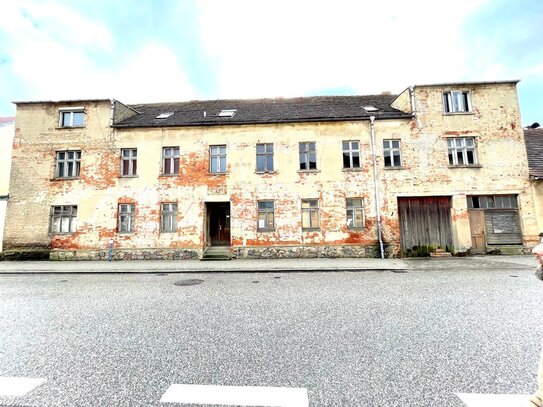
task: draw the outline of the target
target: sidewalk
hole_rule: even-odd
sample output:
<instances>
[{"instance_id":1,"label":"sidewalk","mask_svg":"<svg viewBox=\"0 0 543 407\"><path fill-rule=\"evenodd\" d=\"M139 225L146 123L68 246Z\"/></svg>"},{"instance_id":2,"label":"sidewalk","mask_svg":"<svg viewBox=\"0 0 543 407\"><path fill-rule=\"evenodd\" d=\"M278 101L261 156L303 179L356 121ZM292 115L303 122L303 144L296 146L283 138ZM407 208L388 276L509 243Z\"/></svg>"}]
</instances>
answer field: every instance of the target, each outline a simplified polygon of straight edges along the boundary
<instances>
[{"instance_id":1,"label":"sidewalk","mask_svg":"<svg viewBox=\"0 0 543 407\"><path fill-rule=\"evenodd\" d=\"M139 273L162 272L174 273L209 272L256 272L351 271L392 271L401 272L429 270L473 270L518 269L535 268L535 263L532 256L475 256L471 257L388 259L364 258L343 258L333 259L327 258L250 260L246 259L223 261L172 260L104 261L0 261L0 273Z\"/></svg>"}]
</instances>

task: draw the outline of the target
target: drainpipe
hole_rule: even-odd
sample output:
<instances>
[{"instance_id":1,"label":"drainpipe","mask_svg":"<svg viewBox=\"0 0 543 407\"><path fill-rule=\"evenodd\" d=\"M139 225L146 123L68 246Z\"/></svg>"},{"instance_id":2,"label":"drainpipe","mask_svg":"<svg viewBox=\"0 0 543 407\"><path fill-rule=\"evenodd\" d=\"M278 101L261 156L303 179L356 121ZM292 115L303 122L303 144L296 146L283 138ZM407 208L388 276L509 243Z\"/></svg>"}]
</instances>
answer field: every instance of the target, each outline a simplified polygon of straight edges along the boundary
<instances>
[{"instance_id":1,"label":"drainpipe","mask_svg":"<svg viewBox=\"0 0 543 407\"><path fill-rule=\"evenodd\" d=\"M115 99L110 99L111 104L110 111L109 126L112 127L114 123L115 107Z\"/></svg>"},{"instance_id":2,"label":"drainpipe","mask_svg":"<svg viewBox=\"0 0 543 407\"><path fill-rule=\"evenodd\" d=\"M380 206L380 200L378 180L377 171L377 165L375 143L375 133L374 124L375 116L370 116L370 126L371 142L373 165L374 184L375 194L375 203L377 219L378 235L380 254L381 259L384 259L384 251L382 235L382 228Z\"/></svg>"}]
</instances>

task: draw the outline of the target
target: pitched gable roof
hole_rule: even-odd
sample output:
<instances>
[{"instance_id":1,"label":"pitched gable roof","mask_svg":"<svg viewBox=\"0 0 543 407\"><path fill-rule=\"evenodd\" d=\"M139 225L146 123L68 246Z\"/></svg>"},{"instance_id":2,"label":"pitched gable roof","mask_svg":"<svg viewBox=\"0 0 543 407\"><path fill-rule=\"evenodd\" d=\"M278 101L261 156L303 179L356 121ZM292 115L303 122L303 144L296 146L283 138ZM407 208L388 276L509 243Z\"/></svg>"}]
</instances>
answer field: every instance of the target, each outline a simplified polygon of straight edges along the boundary
<instances>
[{"instance_id":1,"label":"pitched gable roof","mask_svg":"<svg viewBox=\"0 0 543 407\"><path fill-rule=\"evenodd\" d=\"M326 96L270 99L195 101L176 103L164 103L129 105L139 113L113 124L119 128L185 126L208 125L249 124L283 123L323 121L363 120L375 115L376 119L411 118L411 114L393 108L389 105L397 95L370 95L368 96ZM221 111L235 111L235 114L220 115ZM371 109L365 110L363 106L372 106L378 109L376 112ZM163 118L156 118L165 113L174 113Z\"/></svg>"},{"instance_id":2,"label":"pitched gable roof","mask_svg":"<svg viewBox=\"0 0 543 407\"><path fill-rule=\"evenodd\" d=\"M537 179L543 179L543 128L539 128L535 129L526 128L524 131L524 135L527 152L530 177Z\"/></svg>"}]
</instances>

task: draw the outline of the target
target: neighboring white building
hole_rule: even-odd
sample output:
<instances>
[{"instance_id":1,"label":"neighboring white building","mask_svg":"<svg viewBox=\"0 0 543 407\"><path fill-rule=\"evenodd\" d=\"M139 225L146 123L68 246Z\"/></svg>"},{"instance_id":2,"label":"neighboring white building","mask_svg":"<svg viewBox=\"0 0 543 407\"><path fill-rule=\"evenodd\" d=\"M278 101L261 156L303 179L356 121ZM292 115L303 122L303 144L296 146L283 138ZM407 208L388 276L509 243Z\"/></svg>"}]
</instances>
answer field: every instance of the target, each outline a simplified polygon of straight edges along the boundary
<instances>
[{"instance_id":1,"label":"neighboring white building","mask_svg":"<svg viewBox=\"0 0 543 407\"><path fill-rule=\"evenodd\" d=\"M2 251L2 247L6 212L9 189L10 172L11 168L12 145L13 141L15 124L15 117L0 117L0 251Z\"/></svg>"}]
</instances>

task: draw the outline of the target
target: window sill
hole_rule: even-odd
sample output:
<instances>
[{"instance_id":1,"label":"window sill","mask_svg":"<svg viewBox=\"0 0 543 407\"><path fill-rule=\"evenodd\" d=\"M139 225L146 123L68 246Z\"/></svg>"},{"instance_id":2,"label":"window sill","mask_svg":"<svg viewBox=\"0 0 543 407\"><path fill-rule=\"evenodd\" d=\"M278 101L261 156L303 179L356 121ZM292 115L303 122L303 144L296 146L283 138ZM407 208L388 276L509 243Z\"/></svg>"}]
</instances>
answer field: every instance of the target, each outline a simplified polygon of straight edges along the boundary
<instances>
[{"instance_id":1,"label":"window sill","mask_svg":"<svg viewBox=\"0 0 543 407\"><path fill-rule=\"evenodd\" d=\"M82 129L86 127L86 126L82 125L84 126L56 126L55 129L58 130L75 129Z\"/></svg>"},{"instance_id":2,"label":"window sill","mask_svg":"<svg viewBox=\"0 0 543 407\"><path fill-rule=\"evenodd\" d=\"M443 112L443 116L459 116L474 115L474 112L470 111L468 112Z\"/></svg>"},{"instance_id":3,"label":"window sill","mask_svg":"<svg viewBox=\"0 0 543 407\"><path fill-rule=\"evenodd\" d=\"M275 174L278 172L274 170L275 171L257 171L259 170L255 171L256 174L261 175L271 174Z\"/></svg>"},{"instance_id":4,"label":"window sill","mask_svg":"<svg viewBox=\"0 0 543 407\"><path fill-rule=\"evenodd\" d=\"M177 233L177 230L173 231L174 230L170 231L160 231L160 234L169 234L169 235Z\"/></svg>"},{"instance_id":5,"label":"window sill","mask_svg":"<svg viewBox=\"0 0 543 407\"><path fill-rule=\"evenodd\" d=\"M462 168L482 168L482 165L478 164L473 164L475 165L450 165L447 167L451 169Z\"/></svg>"},{"instance_id":6,"label":"window sill","mask_svg":"<svg viewBox=\"0 0 543 407\"><path fill-rule=\"evenodd\" d=\"M180 174L179 173L176 173L172 174L159 174L159 177L176 177Z\"/></svg>"},{"instance_id":7,"label":"window sill","mask_svg":"<svg viewBox=\"0 0 543 407\"><path fill-rule=\"evenodd\" d=\"M407 167L399 166L384 166L383 169L386 170L405 170L406 168Z\"/></svg>"},{"instance_id":8,"label":"window sill","mask_svg":"<svg viewBox=\"0 0 543 407\"><path fill-rule=\"evenodd\" d=\"M357 231L362 231L366 230L366 227L348 227L348 230Z\"/></svg>"},{"instance_id":9,"label":"window sill","mask_svg":"<svg viewBox=\"0 0 543 407\"><path fill-rule=\"evenodd\" d=\"M140 176L136 175L122 175L118 176L118 178L137 178Z\"/></svg>"},{"instance_id":10,"label":"window sill","mask_svg":"<svg viewBox=\"0 0 543 407\"><path fill-rule=\"evenodd\" d=\"M55 177L50 179L50 181L58 181L73 180L77 180L81 179L80 176L76 176L78 177Z\"/></svg>"},{"instance_id":11,"label":"window sill","mask_svg":"<svg viewBox=\"0 0 543 407\"><path fill-rule=\"evenodd\" d=\"M73 235L77 232L50 232L49 235L50 236L52 237L57 236L66 236Z\"/></svg>"},{"instance_id":12,"label":"window sill","mask_svg":"<svg viewBox=\"0 0 543 407\"><path fill-rule=\"evenodd\" d=\"M226 172L208 172L209 175L222 176L226 175L228 173Z\"/></svg>"},{"instance_id":13,"label":"window sill","mask_svg":"<svg viewBox=\"0 0 543 407\"><path fill-rule=\"evenodd\" d=\"M359 167L355 167L351 168L343 168L342 171L345 172L360 172L364 170L363 168Z\"/></svg>"},{"instance_id":14,"label":"window sill","mask_svg":"<svg viewBox=\"0 0 543 407\"><path fill-rule=\"evenodd\" d=\"M299 170L296 172L301 173L319 173L322 171L315 169L311 169L309 170Z\"/></svg>"},{"instance_id":15,"label":"window sill","mask_svg":"<svg viewBox=\"0 0 543 407\"><path fill-rule=\"evenodd\" d=\"M257 232L260 233L266 233L275 232L275 228L273 229L257 229Z\"/></svg>"},{"instance_id":16,"label":"window sill","mask_svg":"<svg viewBox=\"0 0 543 407\"><path fill-rule=\"evenodd\" d=\"M319 228L302 228L302 232L319 232L322 230Z\"/></svg>"},{"instance_id":17,"label":"window sill","mask_svg":"<svg viewBox=\"0 0 543 407\"><path fill-rule=\"evenodd\" d=\"M133 230L132 232L126 231L118 231L115 233L122 235L129 235L134 234Z\"/></svg>"}]
</instances>

